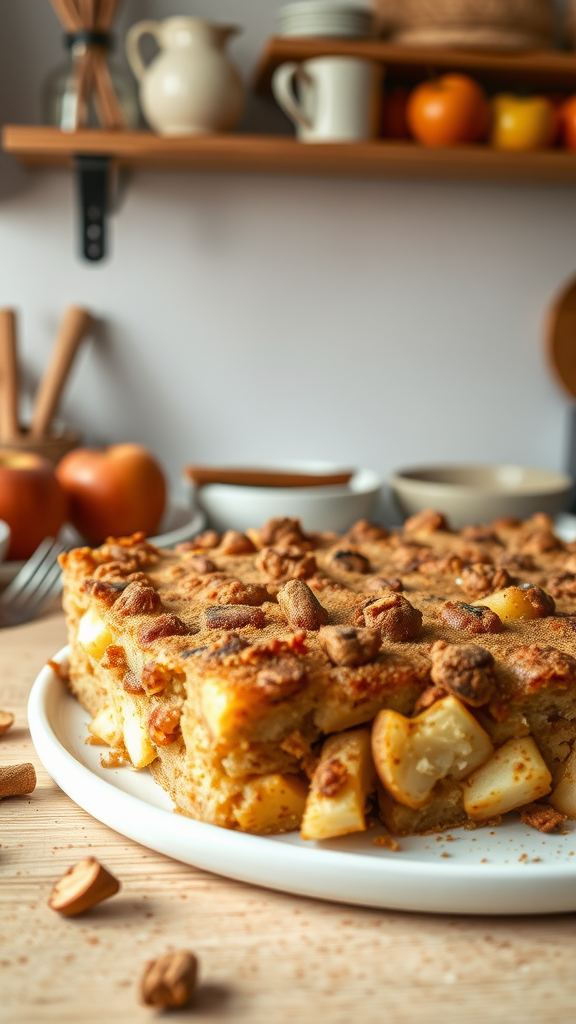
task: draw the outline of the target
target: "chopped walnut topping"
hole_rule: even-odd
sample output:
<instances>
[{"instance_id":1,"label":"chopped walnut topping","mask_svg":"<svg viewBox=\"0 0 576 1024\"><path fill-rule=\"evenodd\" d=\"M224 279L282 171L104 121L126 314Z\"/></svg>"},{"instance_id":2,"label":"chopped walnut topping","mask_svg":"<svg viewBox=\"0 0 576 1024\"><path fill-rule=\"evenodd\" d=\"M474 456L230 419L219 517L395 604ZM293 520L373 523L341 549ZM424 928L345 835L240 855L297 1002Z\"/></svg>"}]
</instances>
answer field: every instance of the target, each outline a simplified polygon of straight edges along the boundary
<instances>
[{"instance_id":1,"label":"chopped walnut topping","mask_svg":"<svg viewBox=\"0 0 576 1024\"><path fill-rule=\"evenodd\" d=\"M143 648L153 645L157 640L166 638L171 636L186 635L190 635L198 631L192 627L187 625L175 615L169 613L157 616L149 625L142 626L139 631L138 636L139 643Z\"/></svg>"},{"instance_id":2,"label":"chopped walnut topping","mask_svg":"<svg viewBox=\"0 0 576 1024\"><path fill-rule=\"evenodd\" d=\"M152 587L146 587L139 583L130 583L115 603L114 608L114 613L123 617L141 615L151 615L161 610L163 606L160 596Z\"/></svg>"},{"instance_id":3,"label":"chopped walnut topping","mask_svg":"<svg viewBox=\"0 0 576 1024\"><path fill-rule=\"evenodd\" d=\"M481 563L475 563L463 569L461 574L462 588L468 596L478 599L496 591L510 586L512 582L510 575L505 568L499 568Z\"/></svg>"},{"instance_id":4,"label":"chopped walnut topping","mask_svg":"<svg viewBox=\"0 0 576 1024\"><path fill-rule=\"evenodd\" d=\"M451 628L479 634L484 633L500 633L503 628L500 618L487 607L475 606L462 602L453 602L449 601L444 603L438 613L441 620Z\"/></svg>"},{"instance_id":5,"label":"chopped walnut topping","mask_svg":"<svg viewBox=\"0 0 576 1024\"><path fill-rule=\"evenodd\" d=\"M427 509L410 517L405 521L403 529L404 533L430 533L438 531L447 531L449 527L445 516L435 510Z\"/></svg>"},{"instance_id":6,"label":"chopped walnut topping","mask_svg":"<svg viewBox=\"0 0 576 1024\"><path fill-rule=\"evenodd\" d=\"M420 634L422 626L422 613L401 595L393 592L389 592L367 600L358 608L355 614L355 621L357 625L378 629L382 637L388 640L398 642L413 640Z\"/></svg>"},{"instance_id":7,"label":"chopped walnut topping","mask_svg":"<svg viewBox=\"0 0 576 1024\"><path fill-rule=\"evenodd\" d=\"M447 690L442 687L431 684L419 696L414 707L414 715L416 715L430 707L439 700L447 696L448 694Z\"/></svg>"},{"instance_id":8,"label":"chopped walnut topping","mask_svg":"<svg viewBox=\"0 0 576 1024\"><path fill-rule=\"evenodd\" d=\"M144 663L141 673L140 680L146 693L151 694L157 694L163 692L171 681L173 677L172 671L166 666L154 661Z\"/></svg>"},{"instance_id":9,"label":"chopped walnut topping","mask_svg":"<svg viewBox=\"0 0 576 1024\"><path fill-rule=\"evenodd\" d=\"M400 572L407 573L417 571L420 564L429 560L434 557L431 548L424 545L411 543L409 544L400 544L395 547L392 557L395 565Z\"/></svg>"},{"instance_id":10,"label":"chopped walnut topping","mask_svg":"<svg viewBox=\"0 0 576 1024\"><path fill-rule=\"evenodd\" d=\"M223 660L229 657L233 657L246 649L250 648L249 641L235 633L229 633L222 636L222 641L214 650L210 652L209 657L218 660Z\"/></svg>"},{"instance_id":11,"label":"chopped walnut topping","mask_svg":"<svg viewBox=\"0 0 576 1024\"><path fill-rule=\"evenodd\" d=\"M402 580L398 577L390 577L378 575L366 581L365 590L372 592L391 591L399 593L403 591L403 585Z\"/></svg>"},{"instance_id":12,"label":"chopped walnut topping","mask_svg":"<svg viewBox=\"0 0 576 1024\"><path fill-rule=\"evenodd\" d=\"M567 820L567 815L560 813L548 804L531 803L520 809L521 822L543 833L550 833L556 829Z\"/></svg>"},{"instance_id":13,"label":"chopped walnut topping","mask_svg":"<svg viewBox=\"0 0 576 1024\"><path fill-rule=\"evenodd\" d=\"M499 530L504 532L518 529L521 525L521 521L519 518L510 516L496 517L492 522L493 529L497 531Z\"/></svg>"},{"instance_id":14,"label":"chopped walnut topping","mask_svg":"<svg viewBox=\"0 0 576 1024\"><path fill-rule=\"evenodd\" d=\"M95 600L100 601L108 607L111 607L117 600L123 591L130 585L126 579L119 582L108 582L95 578L83 580L82 589L89 594Z\"/></svg>"},{"instance_id":15,"label":"chopped walnut topping","mask_svg":"<svg viewBox=\"0 0 576 1024\"><path fill-rule=\"evenodd\" d=\"M457 697L465 703L473 707L480 707L490 701L496 688L496 679L494 658L489 652L474 644L453 645L441 640L433 645L431 652L432 665L431 678L434 684Z\"/></svg>"},{"instance_id":16,"label":"chopped walnut topping","mask_svg":"<svg viewBox=\"0 0 576 1024\"><path fill-rule=\"evenodd\" d=\"M281 584L293 579L304 579L309 578L317 572L317 564L314 556L295 547L289 547L282 549L268 547L261 550L256 559L256 565L270 583Z\"/></svg>"},{"instance_id":17,"label":"chopped walnut topping","mask_svg":"<svg viewBox=\"0 0 576 1024\"><path fill-rule=\"evenodd\" d=\"M175 550L179 553L183 553L194 550L209 550L218 547L220 543L220 536L215 530L207 530L194 538L193 541L186 542L177 546Z\"/></svg>"},{"instance_id":18,"label":"chopped walnut topping","mask_svg":"<svg viewBox=\"0 0 576 1024\"><path fill-rule=\"evenodd\" d=\"M252 553L257 550L251 540L243 533L231 530L228 530L223 537L220 546L220 551L226 555L239 555Z\"/></svg>"},{"instance_id":19,"label":"chopped walnut topping","mask_svg":"<svg viewBox=\"0 0 576 1024\"><path fill-rule=\"evenodd\" d=\"M299 761L302 769L311 780L318 764L318 757L313 753L310 742L305 739L297 729L286 737L280 744L280 749L287 753Z\"/></svg>"},{"instance_id":20,"label":"chopped walnut topping","mask_svg":"<svg viewBox=\"0 0 576 1024\"><path fill-rule=\"evenodd\" d=\"M565 597L572 598L576 598L576 574L567 572L559 572L548 577L546 585L547 591L555 598L560 598Z\"/></svg>"},{"instance_id":21,"label":"chopped walnut topping","mask_svg":"<svg viewBox=\"0 0 576 1024\"><path fill-rule=\"evenodd\" d=\"M517 573L534 571L535 567L534 560L531 555L518 553L512 553L508 552L499 556L496 564L500 567L508 570L513 574Z\"/></svg>"},{"instance_id":22,"label":"chopped walnut topping","mask_svg":"<svg viewBox=\"0 0 576 1024\"><path fill-rule=\"evenodd\" d=\"M444 575L457 576L463 571L463 561L458 555L451 554L437 558L432 557L420 562L417 568L418 572L426 576Z\"/></svg>"},{"instance_id":23,"label":"chopped walnut topping","mask_svg":"<svg viewBox=\"0 0 576 1024\"><path fill-rule=\"evenodd\" d=\"M178 737L180 733L180 720L182 713L182 707L178 705L169 708L157 707L152 711L148 721L148 729L151 738L158 746L166 746L172 744Z\"/></svg>"},{"instance_id":24,"label":"chopped walnut topping","mask_svg":"<svg viewBox=\"0 0 576 1024\"><path fill-rule=\"evenodd\" d=\"M348 772L345 765L335 756L329 760L319 765L314 774L313 781L314 789L324 797L333 798L343 789L346 784L348 777Z\"/></svg>"},{"instance_id":25,"label":"chopped walnut topping","mask_svg":"<svg viewBox=\"0 0 576 1024\"><path fill-rule=\"evenodd\" d=\"M283 701L302 691L307 686L307 677L304 665L295 658L285 657L276 660L258 672L256 678L256 685L272 702Z\"/></svg>"},{"instance_id":26,"label":"chopped walnut topping","mask_svg":"<svg viewBox=\"0 0 576 1024\"><path fill-rule=\"evenodd\" d=\"M217 567L213 561L205 555L198 554L194 554L186 560L187 568L201 576L213 573L217 571Z\"/></svg>"},{"instance_id":27,"label":"chopped walnut topping","mask_svg":"<svg viewBox=\"0 0 576 1024\"><path fill-rule=\"evenodd\" d=\"M379 650L381 643L381 636L378 629L364 629L346 625L326 626L319 631L319 643L334 665L359 666L374 660Z\"/></svg>"},{"instance_id":28,"label":"chopped walnut topping","mask_svg":"<svg viewBox=\"0 0 576 1024\"><path fill-rule=\"evenodd\" d=\"M265 615L261 608L248 605L233 604L208 607L205 611L205 620L207 629L218 629L233 630L249 626L257 628L263 628L266 622Z\"/></svg>"},{"instance_id":29,"label":"chopped walnut topping","mask_svg":"<svg viewBox=\"0 0 576 1024\"><path fill-rule=\"evenodd\" d=\"M387 530L379 525L373 524L364 518L352 525L345 538L353 544L376 542L387 539L389 535Z\"/></svg>"},{"instance_id":30,"label":"chopped walnut topping","mask_svg":"<svg viewBox=\"0 0 576 1024\"><path fill-rule=\"evenodd\" d=\"M278 603L288 622L294 628L316 631L327 622L328 614L308 585L302 580L289 580L279 591L277 597Z\"/></svg>"},{"instance_id":31,"label":"chopped walnut topping","mask_svg":"<svg viewBox=\"0 0 576 1024\"><path fill-rule=\"evenodd\" d=\"M485 526L471 526L460 529L460 536L464 539L470 541L482 543L499 544L501 543L493 528Z\"/></svg>"},{"instance_id":32,"label":"chopped walnut topping","mask_svg":"<svg viewBox=\"0 0 576 1024\"><path fill-rule=\"evenodd\" d=\"M300 520L294 518L278 517L267 521L261 529L260 538L263 547L275 547L280 548L295 547L301 550L310 550L312 545L309 539L302 529Z\"/></svg>"},{"instance_id":33,"label":"chopped walnut topping","mask_svg":"<svg viewBox=\"0 0 576 1024\"><path fill-rule=\"evenodd\" d=\"M370 564L368 559L359 552L351 550L346 550L340 549L332 554L332 562L335 568L350 572L365 574L370 572Z\"/></svg>"},{"instance_id":34,"label":"chopped walnut topping","mask_svg":"<svg viewBox=\"0 0 576 1024\"><path fill-rule=\"evenodd\" d=\"M522 553L536 555L561 549L563 545L559 538L555 535L551 529L536 530L523 540L521 547Z\"/></svg>"}]
</instances>

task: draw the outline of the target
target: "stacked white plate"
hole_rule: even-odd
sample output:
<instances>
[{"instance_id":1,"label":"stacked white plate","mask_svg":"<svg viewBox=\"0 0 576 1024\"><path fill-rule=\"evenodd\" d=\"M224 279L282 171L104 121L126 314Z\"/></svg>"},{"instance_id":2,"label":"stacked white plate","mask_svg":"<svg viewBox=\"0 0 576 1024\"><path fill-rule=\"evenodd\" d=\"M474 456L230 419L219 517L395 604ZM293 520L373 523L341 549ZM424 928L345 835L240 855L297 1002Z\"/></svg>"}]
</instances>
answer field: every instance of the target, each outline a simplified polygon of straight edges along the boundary
<instances>
[{"instance_id":1,"label":"stacked white plate","mask_svg":"<svg viewBox=\"0 0 576 1024\"><path fill-rule=\"evenodd\" d=\"M276 17L276 31L279 36L367 37L373 34L374 22L372 9L332 2L334 0L300 0L280 8Z\"/></svg>"}]
</instances>

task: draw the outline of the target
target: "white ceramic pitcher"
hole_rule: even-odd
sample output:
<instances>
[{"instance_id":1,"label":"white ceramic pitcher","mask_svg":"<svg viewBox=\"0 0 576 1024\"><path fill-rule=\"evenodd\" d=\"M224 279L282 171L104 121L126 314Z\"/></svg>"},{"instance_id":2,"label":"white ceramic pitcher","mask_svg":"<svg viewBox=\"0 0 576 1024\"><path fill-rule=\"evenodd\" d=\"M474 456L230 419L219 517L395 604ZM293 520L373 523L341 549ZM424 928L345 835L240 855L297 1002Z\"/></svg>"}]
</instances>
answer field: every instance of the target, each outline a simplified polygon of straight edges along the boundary
<instances>
[{"instance_id":1,"label":"white ceramic pitcher","mask_svg":"<svg viewBox=\"0 0 576 1024\"><path fill-rule=\"evenodd\" d=\"M140 84L140 100L143 113L152 128L162 135L183 135L228 130L240 119L244 104L244 89L241 77L225 51L227 40L240 30L235 27L215 25L201 19L186 17L171 17L161 22L143 21L134 25L127 34L126 52L133 71ZM148 66L143 62L139 47L140 41L144 35L152 35L161 50Z\"/></svg>"}]
</instances>

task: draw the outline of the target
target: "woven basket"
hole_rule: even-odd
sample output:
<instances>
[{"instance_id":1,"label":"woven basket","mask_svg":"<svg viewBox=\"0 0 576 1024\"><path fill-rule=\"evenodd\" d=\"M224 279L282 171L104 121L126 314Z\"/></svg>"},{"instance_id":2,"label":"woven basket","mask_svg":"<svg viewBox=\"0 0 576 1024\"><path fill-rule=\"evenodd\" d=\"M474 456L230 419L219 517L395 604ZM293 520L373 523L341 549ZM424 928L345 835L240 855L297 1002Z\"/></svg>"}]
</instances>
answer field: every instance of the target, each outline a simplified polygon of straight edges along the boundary
<instances>
[{"instance_id":1,"label":"woven basket","mask_svg":"<svg viewBox=\"0 0 576 1024\"><path fill-rule=\"evenodd\" d=\"M381 26L397 41L410 41L424 45L429 39L429 45L483 45L492 48L535 46L546 48L552 45L554 30L554 12L551 0L373 0Z\"/></svg>"}]
</instances>

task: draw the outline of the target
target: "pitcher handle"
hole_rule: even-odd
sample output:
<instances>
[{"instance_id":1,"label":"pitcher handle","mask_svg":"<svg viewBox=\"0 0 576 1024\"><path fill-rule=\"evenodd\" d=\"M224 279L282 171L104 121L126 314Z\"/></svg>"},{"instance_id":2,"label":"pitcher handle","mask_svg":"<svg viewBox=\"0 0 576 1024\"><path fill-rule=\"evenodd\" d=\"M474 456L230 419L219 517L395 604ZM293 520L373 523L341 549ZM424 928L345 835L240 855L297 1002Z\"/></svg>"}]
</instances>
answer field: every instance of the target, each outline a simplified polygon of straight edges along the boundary
<instances>
[{"instance_id":1,"label":"pitcher handle","mask_svg":"<svg viewBox=\"0 0 576 1024\"><path fill-rule=\"evenodd\" d=\"M313 125L297 102L294 91L294 83L297 78L307 78L306 73L299 63L290 62L279 66L275 71L272 78L272 90L275 98L282 109L295 124L307 129L312 129Z\"/></svg>"},{"instance_id":2,"label":"pitcher handle","mask_svg":"<svg viewBox=\"0 0 576 1024\"><path fill-rule=\"evenodd\" d=\"M137 23L131 27L127 34L126 41L126 53L129 63L134 74L138 81L141 81L147 69L147 67L140 54L139 46L141 38L145 35L151 35L155 40L161 49L161 31L159 23L151 20L146 20Z\"/></svg>"}]
</instances>

